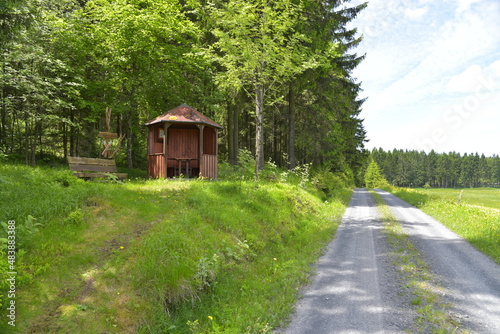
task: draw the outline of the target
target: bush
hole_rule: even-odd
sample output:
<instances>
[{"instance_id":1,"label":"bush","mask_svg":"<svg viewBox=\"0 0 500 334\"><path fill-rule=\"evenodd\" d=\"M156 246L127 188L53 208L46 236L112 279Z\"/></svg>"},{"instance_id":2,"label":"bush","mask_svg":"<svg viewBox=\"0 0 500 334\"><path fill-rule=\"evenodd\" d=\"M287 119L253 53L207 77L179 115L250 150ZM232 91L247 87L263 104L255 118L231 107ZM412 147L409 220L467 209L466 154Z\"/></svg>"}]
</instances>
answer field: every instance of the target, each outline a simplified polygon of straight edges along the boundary
<instances>
[{"instance_id":1,"label":"bush","mask_svg":"<svg viewBox=\"0 0 500 334\"><path fill-rule=\"evenodd\" d=\"M251 152L245 149L240 149L238 156L238 164L234 165L224 162L219 163L219 178L223 180L251 180L255 178L255 160Z\"/></svg>"},{"instance_id":2,"label":"bush","mask_svg":"<svg viewBox=\"0 0 500 334\"><path fill-rule=\"evenodd\" d=\"M334 194L340 189L353 188L354 184L353 178L345 173L334 173L325 168L324 168L315 173L313 179L313 183L316 188L324 193L328 198Z\"/></svg>"}]
</instances>

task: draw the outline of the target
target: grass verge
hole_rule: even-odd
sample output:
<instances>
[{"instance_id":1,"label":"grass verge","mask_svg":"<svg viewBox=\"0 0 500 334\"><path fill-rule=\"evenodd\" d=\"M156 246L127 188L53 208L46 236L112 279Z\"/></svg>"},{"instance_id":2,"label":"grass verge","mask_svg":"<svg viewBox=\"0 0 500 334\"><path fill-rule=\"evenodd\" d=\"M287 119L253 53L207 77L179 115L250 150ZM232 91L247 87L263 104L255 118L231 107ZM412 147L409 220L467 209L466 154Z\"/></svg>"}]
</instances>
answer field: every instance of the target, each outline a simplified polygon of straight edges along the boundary
<instances>
[{"instance_id":1,"label":"grass verge","mask_svg":"<svg viewBox=\"0 0 500 334\"><path fill-rule=\"evenodd\" d=\"M459 205L458 200L459 190L455 190L453 195L448 189L446 192L439 190L420 190L400 188L389 188L390 192L433 217L462 237L469 242L480 251L491 257L495 261L500 264L500 210L493 208L499 206L498 197L500 194L500 190L496 189L466 189ZM498 196L496 202L491 200L494 196ZM480 206L484 201L484 206Z\"/></svg>"},{"instance_id":2,"label":"grass verge","mask_svg":"<svg viewBox=\"0 0 500 334\"><path fill-rule=\"evenodd\" d=\"M370 191L374 198L384 226L384 231L389 245L392 251L390 255L398 272L402 277L408 289L410 304L415 307L417 315L415 322L415 328L410 332L421 333L460 333L457 322L451 317L447 311L449 307L442 299L443 290L432 273L418 250L408 236L404 233L401 225L383 200L380 195L373 191Z\"/></svg>"},{"instance_id":3,"label":"grass verge","mask_svg":"<svg viewBox=\"0 0 500 334\"><path fill-rule=\"evenodd\" d=\"M279 182L232 181L216 182L176 180L135 181L123 184L86 182L73 178L67 171L4 165L0 179L1 221L15 220L26 231L18 235L16 297L16 328L11 327L1 320L0 333L265 333L283 322L292 310L298 290L307 281L311 264L315 261L336 230L351 195L351 190L338 190L325 202L321 193L299 185ZM2 319L6 319L6 303L2 303ZM1 253L0 263L6 265L6 255ZM1 286L6 300L7 286Z\"/></svg>"}]
</instances>

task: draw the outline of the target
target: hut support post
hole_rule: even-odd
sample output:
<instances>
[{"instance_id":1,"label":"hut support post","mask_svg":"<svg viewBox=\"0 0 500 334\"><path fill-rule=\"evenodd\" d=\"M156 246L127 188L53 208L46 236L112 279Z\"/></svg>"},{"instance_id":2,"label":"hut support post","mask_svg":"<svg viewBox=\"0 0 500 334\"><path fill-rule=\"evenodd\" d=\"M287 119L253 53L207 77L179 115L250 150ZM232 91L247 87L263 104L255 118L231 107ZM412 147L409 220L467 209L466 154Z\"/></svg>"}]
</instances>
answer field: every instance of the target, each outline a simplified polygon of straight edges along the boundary
<instances>
[{"instance_id":1,"label":"hut support post","mask_svg":"<svg viewBox=\"0 0 500 334\"><path fill-rule=\"evenodd\" d=\"M206 175L202 175L203 157L203 144L204 140L203 135L205 125L199 124L197 126L199 129L199 134L200 132L199 139L199 168L200 172L199 173L201 177L204 177Z\"/></svg>"},{"instance_id":2,"label":"hut support post","mask_svg":"<svg viewBox=\"0 0 500 334\"><path fill-rule=\"evenodd\" d=\"M164 168L164 172L163 177L166 178L167 178L168 164L168 136L167 138L168 129L171 124L169 123L164 123L164 133L163 144L164 144L163 148Z\"/></svg>"}]
</instances>

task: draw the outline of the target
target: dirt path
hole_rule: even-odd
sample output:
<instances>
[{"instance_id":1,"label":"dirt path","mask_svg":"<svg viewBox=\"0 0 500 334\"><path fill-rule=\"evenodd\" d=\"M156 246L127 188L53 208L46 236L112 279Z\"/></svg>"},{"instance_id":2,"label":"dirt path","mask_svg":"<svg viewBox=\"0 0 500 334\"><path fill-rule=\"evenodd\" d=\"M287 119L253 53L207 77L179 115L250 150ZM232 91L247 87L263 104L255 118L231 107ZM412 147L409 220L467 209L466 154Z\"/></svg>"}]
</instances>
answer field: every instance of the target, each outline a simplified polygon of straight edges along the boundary
<instances>
[{"instance_id":1,"label":"dirt path","mask_svg":"<svg viewBox=\"0 0 500 334\"><path fill-rule=\"evenodd\" d=\"M290 324L284 329L276 332L289 334L324 333L405 333L414 329L415 312L402 290L404 285L387 254L389 250L387 246L373 198L366 189L356 189L334 239L329 245L326 254L320 258L316 268L317 273L308 287L303 291ZM500 333L500 267L470 246L433 219L387 192L379 192L403 224L405 230L423 253L433 272L451 292L449 298L453 304L452 309L471 333Z\"/></svg>"}]
</instances>

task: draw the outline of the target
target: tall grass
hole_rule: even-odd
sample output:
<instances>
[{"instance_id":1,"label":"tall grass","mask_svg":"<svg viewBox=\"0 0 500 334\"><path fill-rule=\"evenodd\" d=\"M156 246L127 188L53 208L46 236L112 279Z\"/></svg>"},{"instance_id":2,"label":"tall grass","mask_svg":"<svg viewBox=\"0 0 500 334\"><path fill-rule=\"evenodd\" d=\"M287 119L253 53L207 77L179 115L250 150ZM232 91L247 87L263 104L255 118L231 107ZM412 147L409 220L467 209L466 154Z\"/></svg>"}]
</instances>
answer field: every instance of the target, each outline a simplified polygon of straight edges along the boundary
<instances>
[{"instance_id":1,"label":"tall grass","mask_svg":"<svg viewBox=\"0 0 500 334\"><path fill-rule=\"evenodd\" d=\"M184 333L225 332L230 333L265 332L278 325L291 311L297 290L306 280L312 262L317 258L322 247L333 236L348 197L334 199L327 204L298 187L284 184L248 182L223 182L211 184L195 182L182 196L183 205L179 205L177 213L180 217L160 223L151 232L135 255L136 259L142 259L132 270L139 273L134 279L135 287L152 301L156 316L145 323L140 330L145 333Z\"/></svg>"},{"instance_id":2,"label":"tall grass","mask_svg":"<svg viewBox=\"0 0 500 334\"><path fill-rule=\"evenodd\" d=\"M49 168L50 167L29 167L21 165L0 165L0 221L14 220L21 222L30 215L37 219L43 224L49 224L53 220L65 215L78 207L84 199L90 196L97 191L98 185L95 183L88 183L72 176L69 170Z\"/></svg>"},{"instance_id":3,"label":"tall grass","mask_svg":"<svg viewBox=\"0 0 500 334\"><path fill-rule=\"evenodd\" d=\"M482 203L481 199L483 195L482 192L487 192L490 190L465 190L466 199L458 203L458 190L455 197L448 194L443 195L438 192L434 192L410 189L397 188L387 189L397 196L435 218L449 228L468 241L479 250L491 257L495 262L500 263L500 210L478 205ZM468 204L472 202L474 205Z\"/></svg>"},{"instance_id":4,"label":"tall grass","mask_svg":"<svg viewBox=\"0 0 500 334\"><path fill-rule=\"evenodd\" d=\"M314 178L302 171L280 174L293 181L270 177L257 182L249 178L214 182L199 180L138 180L122 184L87 182L72 177L68 171L16 166L1 166L0 189L3 220L40 222L32 238L18 252L19 283L17 287L18 323L15 329L19 332L96 333L101 332L140 333L246 333L267 332L284 321L291 311L298 290L306 281L313 263L334 233L351 194L349 189L331 189L329 198L315 184ZM11 329L1 322L0 333Z\"/></svg>"},{"instance_id":5,"label":"tall grass","mask_svg":"<svg viewBox=\"0 0 500 334\"><path fill-rule=\"evenodd\" d=\"M6 254L7 242L7 221L15 221L16 230L16 267L18 274L16 279L17 287L21 287L24 283L31 282L37 274L47 269L49 265L45 260L43 263L35 264L28 259L36 249L35 245L44 245L45 249L56 247L38 239L40 230L52 231L52 233L60 233L60 237L64 237L67 230L58 228L65 224L77 226L83 217L80 208L84 200L97 192L99 184L88 184L72 176L67 170L44 167L35 168L18 165L0 165L0 269L5 273L7 266L7 258ZM4 279L0 283L0 291L6 290L6 283ZM0 292L0 306L2 301Z\"/></svg>"}]
</instances>

